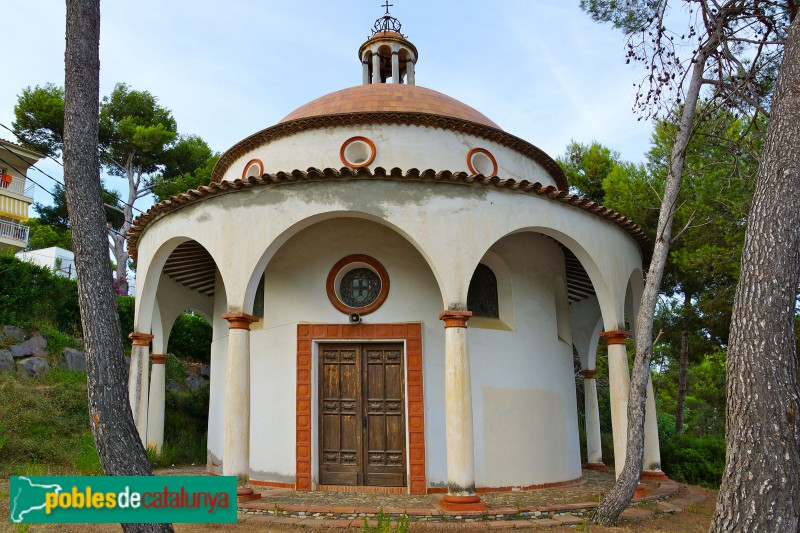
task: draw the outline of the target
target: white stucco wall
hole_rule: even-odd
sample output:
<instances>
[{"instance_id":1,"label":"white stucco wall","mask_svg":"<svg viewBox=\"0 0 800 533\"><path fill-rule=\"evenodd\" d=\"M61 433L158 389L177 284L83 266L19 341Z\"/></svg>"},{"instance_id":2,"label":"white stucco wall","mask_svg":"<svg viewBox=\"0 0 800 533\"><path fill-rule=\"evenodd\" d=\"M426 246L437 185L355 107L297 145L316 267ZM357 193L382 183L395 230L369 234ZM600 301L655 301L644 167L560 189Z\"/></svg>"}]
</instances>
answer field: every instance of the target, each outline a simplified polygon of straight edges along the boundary
<instances>
[{"instance_id":1,"label":"white stucco wall","mask_svg":"<svg viewBox=\"0 0 800 533\"><path fill-rule=\"evenodd\" d=\"M347 323L347 318L329 303L324 286L329 269L343 256L362 252L379 260L386 268L391 281L389 297L379 310L364 317L365 323L422 322L426 442L426 475L429 486L446 486L446 470L444 392L444 327L438 316L441 311L441 295L428 265L416 250L398 234L374 222L356 219L334 219L311 226L290 239L275 255L266 269L265 318L251 328L251 409L250 478L256 480L294 483L295 471L296 330L298 322ZM581 476L571 347L558 338L556 306L564 291L553 283L563 272L563 254L552 240L537 234L516 234L501 240L490 252L506 265L512 296L515 331L473 327L467 329L472 373L476 478L477 486L522 486L568 480ZM209 468L221 457L222 404L227 323L216 320L211 369L212 405L209 420ZM315 432L313 464L317 463Z\"/></svg>"},{"instance_id":2,"label":"white stucco wall","mask_svg":"<svg viewBox=\"0 0 800 533\"><path fill-rule=\"evenodd\" d=\"M303 131L277 140L257 148L236 160L222 177L230 181L241 178L247 162L255 158L262 160L265 173L288 172L296 169L305 170L310 167L321 168L341 168L345 166L340 157L340 148L345 141L354 136L368 137L376 145L376 156L369 168L382 167L388 169L397 167L406 170L411 168L470 172L467 163L467 153L473 148L484 148L491 152L497 161L499 178L508 179L537 181L545 185L555 185L555 180L537 163L522 154L503 145L474 136L452 131L422 126L408 125L367 124L356 126L345 126Z\"/></svg>"},{"instance_id":3,"label":"white stucco wall","mask_svg":"<svg viewBox=\"0 0 800 533\"><path fill-rule=\"evenodd\" d=\"M570 339L559 339L557 308L567 305L563 254L555 242L539 234L524 233L512 235L500 241L490 250L506 262L510 269L515 323L515 331L469 328L468 335L472 377L476 480L478 486L523 486L575 479L581 475L576 400Z\"/></svg>"}]
</instances>

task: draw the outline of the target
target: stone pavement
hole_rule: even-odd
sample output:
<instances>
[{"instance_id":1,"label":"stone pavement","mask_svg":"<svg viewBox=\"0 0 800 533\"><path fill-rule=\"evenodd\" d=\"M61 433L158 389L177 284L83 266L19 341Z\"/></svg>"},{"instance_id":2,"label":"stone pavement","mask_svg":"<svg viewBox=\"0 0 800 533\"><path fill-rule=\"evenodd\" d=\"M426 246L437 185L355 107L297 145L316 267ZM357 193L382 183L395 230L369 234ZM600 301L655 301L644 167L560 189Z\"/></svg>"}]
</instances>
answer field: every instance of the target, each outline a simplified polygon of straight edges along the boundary
<instances>
[{"instance_id":1,"label":"stone pavement","mask_svg":"<svg viewBox=\"0 0 800 533\"><path fill-rule=\"evenodd\" d=\"M351 492L298 492L288 489L259 487L255 490L263 495L261 499L239 504L239 517L241 522L258 522L307 526L344 527L361 527L366 519L373 524L379 512L390 515L394 521L405 512L417 530L427 524L431 527L444 522L461 525L467 528L501 528L581 524L590 517L602 494L614 484L613 473L584 470L581 480L570 485L534 490L481 493L481 497L488 507L487 511L455 512L445 510L438 504L443 494L416 495L378 494ZM673 501L662 501L676 495L680 485L670 480L646 483L646 493L633 501L641 506L630 507L623 515L626 519L640 520L658 513L682 512L683 507L703 500L705 496L696 491Z\"/></svg>"}]
</instances>

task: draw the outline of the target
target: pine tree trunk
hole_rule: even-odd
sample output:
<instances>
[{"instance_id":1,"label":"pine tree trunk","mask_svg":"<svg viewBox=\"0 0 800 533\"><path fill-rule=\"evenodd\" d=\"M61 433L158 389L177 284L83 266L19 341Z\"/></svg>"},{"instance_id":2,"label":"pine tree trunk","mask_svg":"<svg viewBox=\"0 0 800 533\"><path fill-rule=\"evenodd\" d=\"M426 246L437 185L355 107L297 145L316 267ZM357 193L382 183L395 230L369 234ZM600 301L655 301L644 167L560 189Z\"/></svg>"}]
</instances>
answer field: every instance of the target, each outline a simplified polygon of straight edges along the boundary
<instances>
[{"instance_id":1,"label":"pine tree trunk","mask_svg":"<svg viewBox=\"0 0 800 533\"><path fill-rule=\"evenodd\" d=\"M681 341L679 367L679 384L676 409L676 424L675 429L676 433L681 433L683 428L684 416L684 406L687 387L687 373L689 349L689 307L691 304L691 295L684 292L683 315L683 327Z\"/></svg>"},{"instance_id":2,"label":"pine tree trunk","mask_svg":"<svg viewBox=\"0 0 800 533\"><path fill-rule=\"evenodd\" d=\"M100 0L67 0L66 18L65 87L64 178L76 262L79 303L86 347L88 395L91 427L102 465L107 475L153 475L135 427L128 400L120 326L111 282L112 276L108 258L106 223L99 172L98 144ZM123 530L132 532L172 531L171 524L123 524Z\"/></svg>"},{"instance_id":3,"label":"pine tree trunk","mask_svg":"<svg viewBox=\"0 0 800 533\"><path fill-rule=\"evenodd\" d=\"M627 412L627 430L625 463L612 489L603 496L592 517L595 523L610 526L617 524L622 513L631 502L641 475L644 446L644 421L647 383L650 378L650 367L653 337L653 320L661 283L669 252L673 222L680 186L686 151L691 135L691 129L699 96L707 54L701 50L696 58L678 129L670 157L670 166L661 203L653 254L647 276L636 321L635 339L636 345L634 364L629 389Z\"/></svg>"},{"instance_id":4,"label":"pine tree trunk","mask_svg":"<svg viewBox=\"0 0 800 533\"><path fill-rule=\"evenodd\" d=\"M794 317L798 282L800 278L800 210L797 205L800 194L800 17L795 17L790 30L774 95L766 140L759 167L757 187L749 216L741 262L741 270L733 311L727 365L727 457L711 532L795 532L800 530L800 393Z\"/></svg>"}]
</instances>

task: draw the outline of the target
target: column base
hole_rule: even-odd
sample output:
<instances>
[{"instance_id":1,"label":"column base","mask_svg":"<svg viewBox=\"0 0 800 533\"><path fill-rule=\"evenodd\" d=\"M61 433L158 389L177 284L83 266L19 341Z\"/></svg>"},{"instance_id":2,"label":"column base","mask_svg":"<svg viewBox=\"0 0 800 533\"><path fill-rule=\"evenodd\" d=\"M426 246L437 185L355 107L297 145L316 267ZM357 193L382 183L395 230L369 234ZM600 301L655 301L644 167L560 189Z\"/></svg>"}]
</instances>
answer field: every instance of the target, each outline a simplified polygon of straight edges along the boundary
<instances>
[{"instance_id":1,"label":"column base","mask_svg":"<svg viewBox=\"0 0 800 533\"><path fill-rule=\"evenodd\" d=\"M255 493L252 488L246 487L241 487L237 489L237 503L242 503L257 500L261 498L261 493Z\"/></svg>"},{"instance_id":2,"label":"column base","mask_svg":"<svg viewBox=\"0 0 800 533\"><path fill-rule=\"evenodd\" d=\"M608 466L603 463L587 463L583 465L583 468L591 470L602 471L608 470Z\"/></svg>"},{"instance_id":3,"label":"column base","mask_svg":"<svg viewBox=\"0 0 800 533\"><path fill-rule=\"evenodd\" d=\"M669 479L663 471L659 470L645 470L641 472L640 479L642 481L665 481Z\"/></svg>"},{"instance_id":4,"label":"column base","mask_svg":"<svg viewBox=\"0 0 800 533\"><path fill-rule=\"evenodd\" d=\"M487 509L486 503L481 501L477 495L471 496L456 496L447 494L439 502L442 508L447 511L483 511Z\"/></svg>"},{"instance_id":5,"label":"column base","mask_svg":"<svg viewBox=\"0 0 800 533\"><path fill-rule=\"evenodd\" d=\"M652 492L651 491L647 489L645 485L641 483L638 483L633 498L641 498L646 496L650 494Z\"/></svg>"}]
</instances>

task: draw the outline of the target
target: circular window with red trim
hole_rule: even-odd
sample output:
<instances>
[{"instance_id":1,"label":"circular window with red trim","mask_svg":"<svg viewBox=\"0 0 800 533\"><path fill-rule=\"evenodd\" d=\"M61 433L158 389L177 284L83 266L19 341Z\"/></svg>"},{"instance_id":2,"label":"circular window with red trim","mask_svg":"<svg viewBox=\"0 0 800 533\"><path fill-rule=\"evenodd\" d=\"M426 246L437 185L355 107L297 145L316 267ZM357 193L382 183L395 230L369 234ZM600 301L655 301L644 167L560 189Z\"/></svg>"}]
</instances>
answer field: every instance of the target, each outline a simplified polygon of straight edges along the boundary
<instances>
[{"instance_id":1,"label":"circular window with red trim","mask_svg":"<svg viewBox=\"0 0 800 533\"><path fill-rule=\"evenodd\" d=\"M389 288L389 278L386 270L380 262L369 256L361 254L356 254L345 257L336 263L330 271L326 283L327 294L330 301L335 308L343 313L347 314L355 312L361 315L372 313L382 306L388 296Z\"/></svg>"},{"instance_id":2,"label":"circular window with red trim","mask_svg":"<svg viewBox=\"0 0 800 533\"><path fill-rule=\"evenodd\" d=\"M244 180L251 177L260 177L264 172L264 165L260 159L251 159L245 166L242 175L242 179Z\"/></svg>"},{"instance_id":3,"label":"circular window with red trim","mask_svg":"<svg viewBox=\"0 0 800 533\"><path fill-rule=\"evenodd\" d=\"M469 169L472 174L481 174L488 177L492 177L497 175L498 169L497 161L491 152L483 148L472 148L467 155L467 164Z\"/></svg>"},{"instance_id":4,"label":"circular window with red trim","mask_svg":"<svg viewBox=\"0 0 800 533\"><path fill-rule=\"evenodd\" d=\"M361 136L355 136L345 141L342 145L340 151L340 159L345 166L355 169L369 166L374 161L376 154L376 148L374 143L368 138Z\"/></svg>"}]
</instances>

